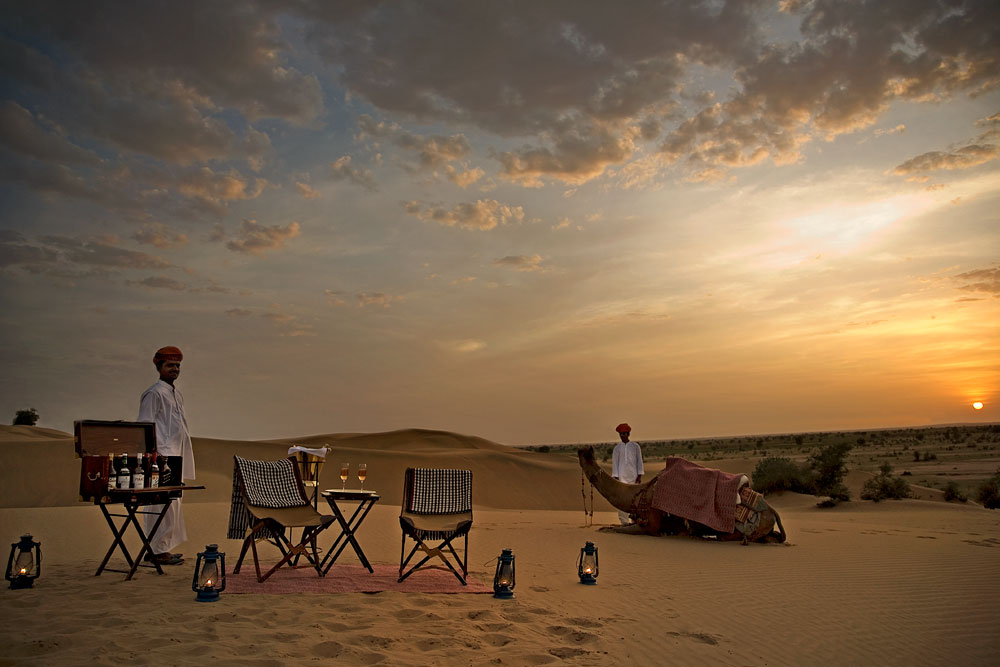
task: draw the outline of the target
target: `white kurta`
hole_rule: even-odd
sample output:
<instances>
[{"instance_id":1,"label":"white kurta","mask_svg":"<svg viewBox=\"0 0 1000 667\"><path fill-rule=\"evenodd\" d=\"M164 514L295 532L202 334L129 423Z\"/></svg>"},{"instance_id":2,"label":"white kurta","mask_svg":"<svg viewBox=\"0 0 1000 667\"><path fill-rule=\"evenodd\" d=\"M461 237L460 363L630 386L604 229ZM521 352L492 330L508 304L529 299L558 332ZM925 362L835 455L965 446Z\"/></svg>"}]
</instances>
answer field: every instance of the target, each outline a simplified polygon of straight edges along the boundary
<instances>
[{"instance_id":1,"label":"white kurta","mask_svg":"<svg viewBox=\"0 0 1000 667\"><path fill-rule=\"evenodd\" d=\"M639 476L644 473L641 449L637 443L631 441L623 443L619 443L613 450L613 463L612 476L620 481L627 483L635 483ZM619 519L623 525L630 523L630 518L627 512L619 510Z\"/></svg>"},{"instance_id":2,"label":"white kurta","mask_svg":"<svg viewBox=\"0 0 1000 667\"><path fill-rule=\"evenodd\" d=\"M195 480L195 468L192 444L184 412L183 398L179 390L163 380L158 380L141 395L138 421L153 422L155 426L158 453L163 456L183 456L183 480ZM154 553L166 553L187 539L181 506L181 498L176 498L170 505L157 532L150 540ZM145 531L149 531L155 521L155 516L145 515L144 519ZM146 510L158 513L162 506L150 506Z\"/></svg>"}]
</instances>

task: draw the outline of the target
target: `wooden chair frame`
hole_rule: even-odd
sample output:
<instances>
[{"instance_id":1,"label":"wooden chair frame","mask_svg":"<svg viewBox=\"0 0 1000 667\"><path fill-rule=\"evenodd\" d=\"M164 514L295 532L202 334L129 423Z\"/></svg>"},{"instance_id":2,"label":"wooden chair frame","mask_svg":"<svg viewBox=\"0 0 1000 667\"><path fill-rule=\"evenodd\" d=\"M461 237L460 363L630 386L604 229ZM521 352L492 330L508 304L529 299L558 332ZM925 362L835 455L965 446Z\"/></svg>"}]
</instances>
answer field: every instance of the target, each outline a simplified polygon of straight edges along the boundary
<instances>
[{"instance_id":1,"label":"wooden chair frame","mask_svg":"<svg viewBox=\"0 0 1000 667\"><path fill-rule=\"evenodd\" d=\"M303 504L299 506L276 508L254 506L249 503L245 481L237 465L236 472L245 507L252 517L251 529L244 540L239 558L233 571L238 574L248 550L252 551L255 569L258 582L263 583L280 568L299 556L304 556L321 577L325 575L320 567L321 560L318 553L317 536L335 521L335 516L320 514L313 506L304 489L295 457L288 457ZM262 575L256 543L259 539L266 539L276 546L282 554L281 560ZM301 539L294 545L289 538L291 528L303 528Z\"/></svg>"}]
</instances>

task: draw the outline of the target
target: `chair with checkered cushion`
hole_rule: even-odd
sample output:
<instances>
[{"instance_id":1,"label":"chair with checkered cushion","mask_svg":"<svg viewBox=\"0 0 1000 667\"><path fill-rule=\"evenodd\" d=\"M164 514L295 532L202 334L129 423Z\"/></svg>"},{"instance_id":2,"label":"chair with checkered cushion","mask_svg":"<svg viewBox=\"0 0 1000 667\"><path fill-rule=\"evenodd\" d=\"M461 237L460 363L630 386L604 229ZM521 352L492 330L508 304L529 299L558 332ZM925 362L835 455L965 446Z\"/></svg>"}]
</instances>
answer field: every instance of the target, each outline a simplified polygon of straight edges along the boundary
<instances>
[{"instance_id":1,"label":"chair with checkered cushion","mask_svg":"<svg viewBox=\"0 0 1000 667\"><path fill-rule=\"evenodd\" d=\"M468 575L468 535L473 523L472 506L472 474L471 470L408 468L405 473L402 506L399 520L402 531L401 557L398 582L401 582L420 568L450 570L464 586ZM419 550L424 556L420 561L406 569ZM462 537L463 543L460 554L452 542ZM426 565L434 557L441 559L445 568L438 564ZM415 542L407 556L406 550L408 538Z\"/></svg>"},{"instance_id":2,"label":"chair with checkered cushion","mask_svg":"<svg viewBox=\"0 0 1000 667\"><path fill-rule=\"evenodd\" d=\"M283 566L300 555L304 556L322 577L316 542L317 536L335 520L334 516L320 514L314 507L305 491L294 456L276 461L249 460L236 455L234 459L234 483L228 537L232 539L244 538L241 552L233 572L238 574L248 550L252 550L257 579L262 583ZM268 540L282 552L282 559L262 576L257 549L258 540ZM303 528L301 540L294 544L291 540L291 528Z\"/></svg>"}]
</instances>

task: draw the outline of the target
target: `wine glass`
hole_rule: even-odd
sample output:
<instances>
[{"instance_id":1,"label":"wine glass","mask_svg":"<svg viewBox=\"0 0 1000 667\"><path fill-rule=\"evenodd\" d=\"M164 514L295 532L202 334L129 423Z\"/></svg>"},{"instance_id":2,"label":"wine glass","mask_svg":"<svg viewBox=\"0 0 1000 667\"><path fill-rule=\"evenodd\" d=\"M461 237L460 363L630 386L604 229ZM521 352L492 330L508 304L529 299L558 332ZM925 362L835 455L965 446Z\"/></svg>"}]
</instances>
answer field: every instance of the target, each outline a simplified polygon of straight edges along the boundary
<instances>
[{"instance_id":1,"label":"wine glass","mask_svg":"<svg viewBox=\"0 0 1000 667\"><path fill-rule=\"evenodd\" d=\"M363 464L359 464L358 471L358 475L361 485L361 489L363 492L363 486L366 478L367 468L366 464L362 463Z\"/></svg>"},{"instance_id":2,"label":"wine glass","mask_svg":"<svg viewBox=\"0 0 1000 667\"><path fill-rule=\"evenodd\" d=\"M342 481L342 490L346 490L346 481L349 475L349 463L341 463L340 473L340 477Z\"/></svg>"}]
</instances>

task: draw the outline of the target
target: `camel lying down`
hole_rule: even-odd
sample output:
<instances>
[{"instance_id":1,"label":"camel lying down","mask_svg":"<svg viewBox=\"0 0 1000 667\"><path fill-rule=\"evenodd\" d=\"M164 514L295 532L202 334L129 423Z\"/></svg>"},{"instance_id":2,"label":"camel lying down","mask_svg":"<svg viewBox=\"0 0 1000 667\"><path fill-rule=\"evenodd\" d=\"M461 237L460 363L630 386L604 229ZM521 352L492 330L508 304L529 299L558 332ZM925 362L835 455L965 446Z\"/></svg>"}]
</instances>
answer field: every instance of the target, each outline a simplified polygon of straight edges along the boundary
<instances>
[{"instance_id":1,"label":"camel lying down","mask_svg":"<svg viewBox=\"0 0 1000 667\"><path fill-rule=\"evenodd\" d=\"M654 507L653 499L657 481L657 477L643 484L626 484L615 479L606 473L595 460L593 447L578 449L578 455L583 472L601 495L615 508L629 513L636 519L636 525L614 529L623 532L640 532L651 535L670 534L689 534L699 536L716 536L718 540L750 542L785 542L786 535L777 512L766 503L760 494L743 492L746 519L735 523L733 532L724 532Z\"/></svg>"}]
</instances>

